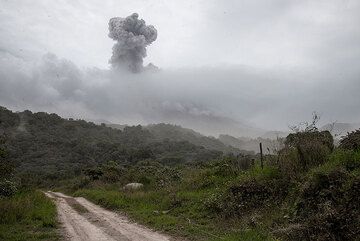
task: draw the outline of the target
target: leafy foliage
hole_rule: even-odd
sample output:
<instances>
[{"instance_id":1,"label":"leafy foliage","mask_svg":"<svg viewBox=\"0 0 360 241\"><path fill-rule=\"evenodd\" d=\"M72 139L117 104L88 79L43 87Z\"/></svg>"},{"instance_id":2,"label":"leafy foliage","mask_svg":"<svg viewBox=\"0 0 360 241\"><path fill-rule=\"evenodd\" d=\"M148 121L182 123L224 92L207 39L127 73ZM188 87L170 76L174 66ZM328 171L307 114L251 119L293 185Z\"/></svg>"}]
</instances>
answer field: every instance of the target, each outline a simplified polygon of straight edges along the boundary
<instances>
[{"instance_id":1,"label":"leafy foliage","mask_svg":"<svg viewBox=\"0 0 360 241\"><path fill-rule=\"evenodd\" d=\"M315 169L309 174L307 179L301 186L298 199L295 204L295 214L294 221L302 223L307 231L302 233L302 239L319 240L352 240L356 237L360 236L359 228L360 222L359 205L360 201L358 193L360 192L360 179L358 173L360 165L359 153L346 153L339 151L332 155L331 160L328 164ZM346 156L351 159L342 159Z\"/></svg>"},{"instance_id":2,"label":"leafy foliage","mask_svg":"<svg viewBox=\"0 0 360 241\"><path fill-rule=\"evenodd\" d=\"M241 217L253 211L253 210L263 208L263 209L268 208L274 205L274 203L280 203L286 197L287 191L288 183L283 180L272 180L262 181L253 179L237 183L233 183L223 194L211 196L205 203L208 209L226 218L233 217Z\"/></svg>"},{"instance_id":3,"label":"leafy foliage","mask_svg":"<svg viewBox=\"0 0 360 241\"><path fill-rule=\"evenodd\" d=\"M146 129L150 131L156 139L160 140L183 141L188 141L188 142L198 146L202 146L210 150L214 150L221 151L225 153L233 153L237 154L242 153L246 153L246 151L235 148L230 145L226 145L218 139L211 137L204 136L190 129L184 128L180 126L162 123L156 124L146 126Z\"/></svg>"},{"instance_id":4,"label":"leafy foliage","mask_svg":"<svg viewBox=\"0 0 360 241\"><path fill-rule=\"evenodd\" d=\"M332 151L334 149L333 138L329 131L313 131L309 132L301 132L289 134L286 138L285 143L285 147L279 153L279 168L290 177L296 177L302 172L306 171L310 168L323 163L327 161L327 157Z\"/></svg>"},{"instance_id":5,"label":"leafy foliage","mask_svg":"<svg viewBox=\"0 0 360 241\"><path fill-rule=\"evenodd\" d=\"M14 169L14 165L9 159L9 154L6 149L4 144L5 142L5 138L0 136L0 181L2 180L11 178Z\"/></svg>"},{"instance_id":6,"label":"leafy foliage","mask_svg":"<svg viewBox=\"0 0 360 241\"><path fill-rule=\"evenodd\" d=\"M170 140L160 140L147 130L140 126L126 127L122 130L113 129L104 125L99 125L81 120L64 119L55 114L40 113L33 113L29 111L14 113L4 108L0 108L0 130L6 137L6 146L8 150L9 158L17 164L17 172L24 184L41 185L47 183L55 183L61 180L68 179L81 174L84 169L93 168L111 161L123 165L133 165L140 161L147 160L154 160L173 165L189 162L205 161L221 156L222 152L215 150L209 150L186 141ZM7 163L4 167L10 167Z\"/></svg>"},{"instance_id":7,"label":"leafy foliage","mask_svg":"<svg viewBox=\"0 0 360 241\"><path fill-rule=\"evenodd\" d=\"M0 183L0 198L1 196L8 197L14 195L17 191L17 187L14 182L12 182L8 180L1 180Z\"/></svg>"},{"instance_id":8,"label":"leafy foliage","mask_svg":"<svg viewBox=\"0 0 360 241\"><path fill-rule=\"evenodd\" d=\"M340 146L338 147L351 150L356 150L360 149L360 129L349 133L343 138L342 138L340 142Z\"/></svg>"},{"instance_id":9,"label":"leafy foliage","mask_svg":"<svg viewBox=\"0 0 360 241\"><path fill-rule=\"evenodd\" d=\"M15 167L11 161L9 161L8 154L4 146L4 142L5 142L4 138L0 138L0 197L8 197L14 195L17 191L17 187L13 179L13 175L14 167Z\"/></svg>"},{"instance_id":10,"label":"leafy foliage","mask_svg":"<svg viewBox=\"0 0 360 241\"><path fill-rule=\"evenodd\" d=\"M288 136L288 142L284 150L294 151L294 156L287 155L287 162L271 162L261 168L257 159L253 164L251 156L249 167L246 163L250 160L245 156L226 156L213 161L169 168L160 162L153 170L147 163L138 163L139 166L126 167L116 183L108 183L101 179L103 184L98 181L89 184L75 194L84 196L106 207L125 211L133 218L153 227L176 234L188 235L191 240L270 240L278 238L285 240L357 240L360 235L358 230L359 222L359 194L360 153L355 151L339 149L332 150L332 144L327 133L315 131L310 134L303 132L301 134ZM296 148L296 143L302 145L306 140L317 145L313 148L303 148L305 156L316 157L319 148L326 148L326 152L320 162L315 159L303 170ZM139 181L145 183L145 189L129 193L119 191L119 186L128 181ZM289 180L289 174L284 171L284 163L293 165L297 178ZM245 235L244 231L249 231L249 236ZM305 138L300 140L295 138Z\"/></svg>"},{"instance_id":11,"label":"leafy foliage","mask_svg":"<svg viewBox=\"0 0 360 241\"><path fill-rule=\"evenodd\" d=\"M196 133L188 132L170 125L161 124L153 129L145 129L140 126L126 127L122 130L115 130L104 125L100 126L80 120L65 120L54 114L24 112L14 113L2 108L0 112L0 132L7 140L3 142L0 154L2 159L17 164L17 173L25 182L29 180L38 185L43 183L34 179L34 175L77 195L82 195L108 208L125 211L133 218L152 227L197 240L273 240L278 237L284 240L359 240L359 196L360 154L353 145L357 142L357 136L348 137L341 149L334 148L332 135L327 131L320 131L316 128L317 116L301 130L287 136L282 151L265 154L265 167L260 168L258 155L225 155L217 149L224 147L214 140L201 138ZM131 192L122 191L122 186L130 182L141 182L145 188ZM2 199L16 203L16 193L13 197L0 199L0 209Z\"/></svg>"}]
</instances>

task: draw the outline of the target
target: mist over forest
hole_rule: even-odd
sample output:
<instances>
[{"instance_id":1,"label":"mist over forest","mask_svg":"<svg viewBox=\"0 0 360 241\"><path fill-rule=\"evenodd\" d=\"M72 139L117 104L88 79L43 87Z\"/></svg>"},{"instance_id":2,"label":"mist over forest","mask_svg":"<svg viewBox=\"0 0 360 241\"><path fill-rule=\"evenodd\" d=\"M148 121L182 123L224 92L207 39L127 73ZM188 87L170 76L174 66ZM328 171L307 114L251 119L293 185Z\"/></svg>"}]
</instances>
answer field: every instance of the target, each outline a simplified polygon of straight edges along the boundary
<instances>
[{"instance_id":1,"label":"mist over forest","mask_svg":"<svg viewBox=\"0 0 360 241\"><path fill-rule=\"evenodd\" d=\"M163 31L157 18L144 20L144 29L137 27L131 30L121 22L121 18L111 18L108 31L106 22L98 28L102 41L106 42L108 56L99 67L89 64L85 65L73 61L68 54L60 54L59 49L45 45L59 40L43 44L43 51L38 51L37 39L43 43L43 29L31 28L26 30L30 37L24 36L24 45L16 39L10 42L10 32L22 34L16 21L28 21L27 18L15 19L10 16L18 11L27 11L26 7L36 10L36 6L19 5L20 9L16 10L14 3L2 2L7 8L0 17L3 21L0 54L0 104L14 110L26 110L54 112L66 117L108 121L117 124L138 124L171 123L194 129L206 135L233 134L237 136L258 136L270 130L288 131L288 126L298 122L310 119L312 111L317 111L322 117L320 122L324 125L333 122L360 123L359 113L349 110L360 108L360 102L357 96L359 89L359 30L348 24L358 19L355 2L348 3L347 7L336 9L340 3L335 2L325 7L318 14L323 17L311 27L302 27L308 35L298 40L313 44L292 46L293 51L304 51L303 55L313 59L305 64L301 60L297 65L285 62L291 52L282 55L283 60L278 60L279 56L274 55L272 64L257 65L250 62L246 64L243 58L251 53L239 52L238 59L228 58L234 63L218 61L219 49L225 48L221 41L227 43L230 37L226 34L217 46L211 46L205 54L207 61L167 66L156 62L156 53L151 49L167 48L169 34L166 26ZM306 24L306 20L297 16L305 9L317 8L320 3L309 3L305 5L289 4L283 9L284 13L272 24L274 31L269 41L276 48L284 47L279 53L286 50L284 44L286 40L281 38L281 31L294 32L287 25L283 25L276 21L286 20L293 22ZM53 40L54 34L51 28L55 23L61 26L58 31L66 31L63 27L68 20L57 18L56 9L47 9L48 20L43 27L49 30L49 38ZM227 31L237 31L243 44L251 46L246 40L249 36L247 24ZM224 9L223 16L218 16L220 23L227 14L230 20L237 16L240 20L249 16L242 14L236 15L228 9L231 3L220 6ZM87 48L90 40L80 41L73 53L77 54ZM181 47L180 41L177 47L168 52L167 59L174 61L177 57L176 49ZM129 15L129 19L142 24L141 16ZM99 36L84 27L84 34L93 34L97 42ZM79 6L68 6L78 16ZM216 31L221 27L213 24L213 35L218 38ZM256 31L261 31L267 26L264 22ZM137 31L147 32L143 40ZM202 40L210 39L210 33L206 32ZM258 4L251 5L246 3L253 12ZM317 53L310 50L321 43ZM88 53L90 59L95 58L91 49ZM287 16L293 11L297 18ZM132 36L125 35L132 31L136 34ZM168 22L177 27L178 22ZM113 54L109 53L113 43ZM271 5L275 12L280 10ZM154 63L146 64L150 61L155 59ZM39 12L39 19L44 17ZM153 26L153 21L160 26ZM76 26L82 29L79 22ZM77 41L76 35L72 41ZM199 52L204 50L199 46Z\"/></svg>"},{"instance_id":2,"label":"mist over forest","mask_svg":"<svg viewBox=\"0 0 360 241\"><path fill-rule=\"evenodd\" d=\"M274 0L187 0L179 1L107 0L60 0L46 1L0 0L0 240L12 241L49 240L90 241L109 240L150 241L191 240L202 241L323 241L360 240L360 0L312 0L296 1Z\"/></svg>"}]
</instances>

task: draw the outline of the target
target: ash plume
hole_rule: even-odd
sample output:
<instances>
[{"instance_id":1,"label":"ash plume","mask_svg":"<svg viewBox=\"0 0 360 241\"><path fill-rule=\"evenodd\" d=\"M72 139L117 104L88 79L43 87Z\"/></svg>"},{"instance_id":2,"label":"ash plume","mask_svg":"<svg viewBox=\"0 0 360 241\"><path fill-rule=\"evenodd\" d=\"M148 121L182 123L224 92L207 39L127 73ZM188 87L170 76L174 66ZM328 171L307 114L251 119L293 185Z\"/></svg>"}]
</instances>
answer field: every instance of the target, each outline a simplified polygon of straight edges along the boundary
<instances>
[{"instance_id":1,"label":"ash plume","mask_svg":"<svg viewBox=\"0 0 360 241\"><path fill-rule=\"evenodd\" d=\"M117 42L113 47L113 51L111 59L109 61L113 68L124 68L129 70L134 73L142 72L145 68L143 65L143 60L147 55L146 51L146 47L156 40L157 36L157 31L153 25L147 25L143 19L138 19L139 15L137 13L133 13L133 14L125 18L117 17L111 18L109 22L109 32L108 36ZM149 64L148 68L156 68L153 64Z\"/></svg>"}]
</instances>

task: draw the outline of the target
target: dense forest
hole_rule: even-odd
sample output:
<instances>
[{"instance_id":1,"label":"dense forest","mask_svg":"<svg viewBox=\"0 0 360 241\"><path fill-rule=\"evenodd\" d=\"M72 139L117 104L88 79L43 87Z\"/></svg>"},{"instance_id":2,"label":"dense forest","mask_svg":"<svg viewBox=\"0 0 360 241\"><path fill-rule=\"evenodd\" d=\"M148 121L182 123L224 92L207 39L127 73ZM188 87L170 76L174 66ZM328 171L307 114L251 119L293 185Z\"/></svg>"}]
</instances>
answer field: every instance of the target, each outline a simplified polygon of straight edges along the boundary
<instances>
[{"instance_id":1,"label":"dense forest","mask_svg":"<svg viewBox=\"0 0 360 241\"><path fill-rule=\"evenodd\" d=\"M194 132L181 132L182 128L170 125L162 124L145 128L138 126L128 126L121 130L108 127L104 124L98 125L82 120L64 119L55 114L48 114L43 112L35 113L28 111L14 113L1 106L0 111L0 134L8 153L8 157L16 167L18 175L25 182L31 182L44 183L49 179L53 181L70 178L80 174L84 169L89 168L112 161L122 165L132 165L144 160L151 160L166 164L176 164L207 161L218 157L225 153L241 154L240 150L226 145L213 138L203 136Z\"/></svg>"},{"instance_id":2,"label":"dense forest","mask_svg":"<svg viewBox=\"0 0 360 241\"><path fill-rule=\"evenodd\" d=\"M252 154L253 152L245 149L235 148L231 145L224 144L220 139L210 136L205 136L191 129L185 128L178 125L169 124L163 123L153 124L143 126L143 129L148 130L153 136L156 140L160 141L164 140L179 141L187 141L193 144L198 146L202 146L207 149L212 150L218 150L224 153L232 153L236 154L243 153ZM107 124L105 125L117 129L124 130L127 125L111 124Z\"/></svg>"}]
</instances>

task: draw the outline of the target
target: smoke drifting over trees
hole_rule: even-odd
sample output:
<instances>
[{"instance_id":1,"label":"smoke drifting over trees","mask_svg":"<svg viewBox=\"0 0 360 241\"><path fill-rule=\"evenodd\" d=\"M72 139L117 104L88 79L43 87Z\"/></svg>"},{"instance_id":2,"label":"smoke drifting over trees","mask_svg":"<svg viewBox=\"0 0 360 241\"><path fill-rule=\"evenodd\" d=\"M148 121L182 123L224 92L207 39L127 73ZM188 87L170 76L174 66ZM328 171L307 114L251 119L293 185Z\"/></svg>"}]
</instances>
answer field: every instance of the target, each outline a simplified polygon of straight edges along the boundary
<instances>
[{"instance_id":1,"label":"smoke drifting over trees","mask_svg":"<svg viewBox=\"0 0 360 241\"><path fill-rule=\"evenodd\" d=\"M118 1L110 1L109 5L89 1L73 4L57 1L50 3L26 3L16 0L4 2L0 14L0 104L10 109L54 112L66 117L107 120L114 123L143 124L164 122L178 124L211 135L227 133L237 136L246 135L239 127L257 126L263 129L278 129L287 130L288 125L306 119L312 111L317 110L322 116L323 122L359 122L360 116L355 110L360 108L359 63L359 1L349 1L349 8L339 9L343 1L336 1L332 4L309 3L305 6L299 3L275 4L251 0L245 4L235 1L220 1L216 4L203 4L198 1L177 2L172 5L134 1L134 5L125 5ZM163 71L145 71L147 62L155 62ZM311 12L314 17L304 16L304 12ZM128 16L134 9L140 13ZM158 29L146 24L142 17ZM230 23L236 23L242 27L236 28ZM120 15L127 18L108 18ZM110 57L111 68L107 66Z\"/></svg>"},{"instance_id":2,"label":"smoke drifting over trees","mask_svg":"<svg viewBox=\"0 0 360 241\"><path fill-rule=\"evenodd\" d=\"M94 68L84 69L65 59L60 58L53 54L47 54L36 63L28 62L9 54L3 54L0 60L0 104L14 110L25 110L54 112L66 117L107 120L114 123L141 124L165 122L180 125L197 130L202 133L214 135L228 133L237 136L249 134L240 129L244 122L260 124L271 129L282 128L286 130L289 123L295 123L300 119L307 119L312 110L320 110L325 118L331 113L339 113L341 116L335 118L341 121L341 117L355 120L356 112L347 113L345 105L359 106L356 94L359 90L355 73L345 81L338 82L336 76L326 80L328 84L324 90L324 82L315 83L310 81L304 84L303 79L312 80L320 73L309 72L300 74L285 71L261 73L245 68L212 68L173 70L165 69L155 73L146 71L136 74L126 71L110 70ZM343 92L338 92L341 86ZM344 90L348 94L343 96ZM245 129L250 129L248 124ZM285 119L283 113L287 113Z\"/></svg>"},{"instance_id":3,"label":"smoke drifting over trees","mask_svg":"<svg viewBox=\"0 0 360 241\"><path fill-rule=\"evenodd\" d=\"M108 36L117 42L113 47L113 54L109 62L111 63L114 68L125 68L135 73L140 72L144 69L143 64L143 58L147 57L146 47L156 40L157 36L157 31L153 25L147 25L143 19L138 19L139 15L137 13L133 13L133 14L125 18L116 17L110 19L109 24L109 34Z\"/></svg>"}]
</instances>

